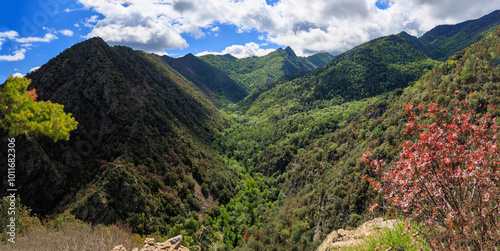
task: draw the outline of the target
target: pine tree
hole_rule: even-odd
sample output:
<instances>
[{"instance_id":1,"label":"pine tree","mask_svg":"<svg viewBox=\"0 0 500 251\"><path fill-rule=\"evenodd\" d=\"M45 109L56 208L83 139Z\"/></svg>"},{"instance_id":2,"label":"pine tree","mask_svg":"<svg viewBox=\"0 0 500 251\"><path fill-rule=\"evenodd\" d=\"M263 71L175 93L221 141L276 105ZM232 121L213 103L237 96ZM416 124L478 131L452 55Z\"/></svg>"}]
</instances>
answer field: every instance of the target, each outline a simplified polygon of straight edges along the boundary
<instances>
[{"instance_id":1,"label":"pine tree","mask_svg":"<svg viewBox=\"0 0 500 251\"><path fill-rule=\"evenodd\" d=\"M59 140L68 140L70 135L69 133L77 127L78 123L71 113L65 113L63 109L63 105L53 103L49 101L36 101L37 95L35 89L27 91L27 87L32 82L28 79L13 77L9 77L6 81L0 88L0 126L8 133L10 137L15 137L19 135L24 135L28 138L37 137L44 135L49 137L55 142Z\"/></svg>"}]
</instances>

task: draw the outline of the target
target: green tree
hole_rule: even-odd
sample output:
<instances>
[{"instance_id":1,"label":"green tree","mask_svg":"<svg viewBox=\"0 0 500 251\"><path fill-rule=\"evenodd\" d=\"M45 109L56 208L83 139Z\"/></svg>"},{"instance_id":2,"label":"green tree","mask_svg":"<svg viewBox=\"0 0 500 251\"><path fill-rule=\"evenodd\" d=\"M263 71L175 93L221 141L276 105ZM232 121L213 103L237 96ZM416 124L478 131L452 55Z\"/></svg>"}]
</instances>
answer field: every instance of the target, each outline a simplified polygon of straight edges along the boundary
<instances>
[{"instance_id":1,"label":"green tree","mask_svg":"<svg viewBox=\"0 0 500 251\"><path fill-rule=\"evenodd\" d=\"M63 105L51 103L50 101L36 101L36 94L34 89L28 92L27 87L32 82L28 79L22 78L9 77L6 81L0 88L0 126L8 133L10 137L15 137L23 134L29 138L45 135L49 137L55 142L62 139L69 140L69 132L77 128L78 122L73 118L71 113L65 113L63 109Z\"/></svg>"}]
</instances>

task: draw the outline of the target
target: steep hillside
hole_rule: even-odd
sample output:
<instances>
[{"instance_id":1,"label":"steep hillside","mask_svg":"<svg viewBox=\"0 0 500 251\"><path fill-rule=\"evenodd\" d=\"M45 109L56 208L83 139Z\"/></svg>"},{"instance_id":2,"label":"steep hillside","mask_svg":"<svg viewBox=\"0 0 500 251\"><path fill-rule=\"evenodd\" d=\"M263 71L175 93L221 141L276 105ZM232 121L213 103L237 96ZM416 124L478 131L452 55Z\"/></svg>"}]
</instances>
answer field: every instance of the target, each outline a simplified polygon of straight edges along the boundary
<instances>
[{"instance_id":1,"label":"steep hillside","mask_svg":"<svg viewBox=\"0 0 500 251\"><path fill-rule=\"evenodd\" d=\"M487 16L455 25L441 25L426 33L418 39L404 32L398 34L379 38L360 45L338 56L325 66L299 76L292 76L286 77L274 83L262 85L243 101L241 106L243 110L251 109L253 102L258 103L258 111L265 109L270 102L285 102L292 97L292 99L299 100L302 105L317 106L323 107L330 104L340 104L347 101L358 100L376 95L399 88L405 88L409 82L414 81L430 69L446 58L478 41L500 24L500 11L495 11Z\"/></svg>"},{"instance_id":2,"label":"steep hillside","mask_svg":"<svg viewBox=\"0 0 500 251\"><path fill-rule=\"evenodd\" d=\"M397 160L402 143L410 138L402 134L407 120L404 108L405 104L428 104L436 102L450 110L457 100L468 99L471 108L479 112L483 111L488 103L500 105L500 28L479 42L453 56L450 60L437 66L404 89L398 88L391 92L371 98L324 107L304 108L292 99L267 99L266 108L253 112L255 106L264 101L257 98L245 114L232 113L232 118L239 123L221 133L215 143L218 149L251 171L254 181L248 179L246 183L249 188L240 190L227 207L222 208L212 227L226 226L224 236L227 245L244 245L243 237L247 231L252 247L313 250L332 229L355 227L370 217L367 211L368 202L373 199L381 203L379 198L362 178L363 174L372 174L367 166L361 162L361 155L369 149L379 158L385 159L389 166ZM264 195L259 200L249 196L249 191ZM246 226L232 228L226 227L234 224ZM256 181L263 186L251 186ZM286 88L278 83L275 88ZM266 174L260 178L256 173ZM254 203L262 206L252 207Z\"/></svg>"},{"instance_id":3,"label":"steep hillside","mask_svg":"<svg viewBox=\"0 0 500 251\"><path fill-rule=\"evenodd\" d=\"M159 61L167 64L185 77L190 81L194 83L208 96L218 99L222 98L233 102L237 102L244 98L247 94L247 92L243 86L237 83L223 72L211 65L203 61L191 54L186 55L186 56L178 58L173 58L166 56L159 57L153 56Z\"/></svg>"},{"instance_id":4,"label":"steep hillside","mask_svg":"<svg viewBox=\"0 0 500 251\"><path fill-rule=\"evenodd\" d=\"M306 59L317 68L320 67L321 67L329 63L335 56L330 55L332 54L324 53L318 53L307 57Z\"/></svg>"},{"instance_id":5,"label":"steep hillside","mask_svg":"<svg viewBox=\"0 0 500 251\"><path fill-rule=\"evenodd\" d=\"M71 133L70 141L53 143L45 137L35 140L18 139L16 146L19 170L17 184L23 203L33 208L34 212L42 215L68 211L87 222L109 224L119 220L128 224L138 233L160 232L166 234L172 226L209 209L210 205L227 202L233 192L233 176L210 147L214 134L229 124L200 90L192 83L188 82L176 72L156 62L147 54L123 46L109 47L101 38L93 38L71 47L28 76L32 81L31 87L36 88L39 100L48 100L65 105L65 112L71 112L80 125ZM6 165L2 165L1 170L6 172Z\"/></svg>"},{"instance_id":6,"label":"steep hillside","mask_svg":"<svg viewBox=\"0 0 500 251\"><path fill-rule=\"evenodd\" d=\"M204 61L227 73L233 79L244 86L249 90L253 90L273 81L283 76L298 73L305 72L328 63L334 57L325 53L315 55L308 58L298 57L289 46L284 50L280 48L273 52L265 56L259 57L256 56L248 58L238 59L230 55L207 55L199 57ZM307 60L312 58L312 61Z\"/></svg>"},{"instance_id":7,"label":"steep hillside","mask_svg":"<svg viewBox=\"0 0 500 251\"><path fill-rule=\"evenodd\" d=\"M338 99L349 100L365 98L398 88L405 87L408 82L416 80L424 73L437 64L428 58L425 54L420 51L419 45L417 39L404 32L394 35L376 39L356 47L349 51L340 55L334 60L315 74L317 76L308 77L298 80L304 82L311 83L312 91L305 101L310 102L317 100L330 99Z\"/></svg>"},{"instance_id":8,"label":"steep hillside","mask_svg":"<svg viewBox=\"0 0 500 251\"><path fill-rule=\"evenodd\" d=\"M403 142L412 138L402 134L407 122L404 105L437 103L450 109L457 100L468 99L471 108L482 113L488 103L500 106L500 29L487 33L499 12L494 12L482 23L469 22L455 27L441 26L419 39L404 33L379 38L361 45L330 60L327 53L304 58L297 57L291 48L279 49L267 56L238 59L230 55L195 57L191 55L176 59L148 54L121 46L110 47L97 37L73 46L28 76L40 99L63 104L79 123L68 142L54 143L47 138L28 140L22 137L16 138L17 186L22 202L41 215L70 213L87 222L108 224L119 221L129 224L136 233L169 236L182 234L189 246L205 249L314 250L332 229L355 227L367 219L384 212L367 213L367 205L373 199L380 202L380 198L361 177L365 174L374 175L361 160L361 155L368 149L391 165L397 159ZM222 115L215 106L220 100L238 102ZM0 151L0 172L7 173L5 153ZM456 52L479 37L484 36L479 42L461 51ZM438 59L454 51L447 62L440 62L429 57ZM469 37L467 29L483 30ZM251 94L241 100L249 89ZM6 138L4 132L0 132L0 138Z\"/></svg>"},{"instance_id":9,"label":"steep hillside","mask_svg":"<svg viewBox=\"0 0 500 251\"><path fill-rule=\"evenodd\" d=\"M424 45L426 54L433 59L443 61L454 54L455 52L463 49L480 40L497 26L500 25L500 10L498 10L476 20L471 20L454 25L440 25L427 32L418 39Z\"/></svg>"},{"instance_id":10,"label":"steep hillside","mask_svg":"<svg viewBox=\"0 0 500 251\"><path fill-rule=\"evenodd\" d=\"M304 74L290 78L284 78L274 83L262 87L243 100L240 106L243 111L247 111L253 114L269 108L278 103L293 103L301 107L308 109L316 107L324 107L375 96L394 89L406 87L409 82L414 81L439 62L430 59L421 51L420 44L415 38L402 31L402 33L379 38L360 45L338 56L327 65Z\"/></svg>"}]
</instances>

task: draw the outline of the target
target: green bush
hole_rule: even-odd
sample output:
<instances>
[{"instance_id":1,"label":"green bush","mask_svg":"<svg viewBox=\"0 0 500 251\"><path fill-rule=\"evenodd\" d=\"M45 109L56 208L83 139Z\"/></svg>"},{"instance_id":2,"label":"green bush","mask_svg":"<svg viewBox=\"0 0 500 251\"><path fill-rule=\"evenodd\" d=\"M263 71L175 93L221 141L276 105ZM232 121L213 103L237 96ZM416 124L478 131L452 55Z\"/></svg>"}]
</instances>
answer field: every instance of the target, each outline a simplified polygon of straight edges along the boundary
<instances>
[{"instance_id":1,"label":"green bush","mask_svg":"<svg viewBox=\"0 0 500 251\"><path fill-rule=\"evenodd\" d=\"M346 250L360 250L364 251L381 250L403 250L408 251L427 250L431 250L428 246L426 242L418 233L423 230L423 227L420 225L416 227L411 226L404 222L398 221L394 226L394 228L392 229L387 228L380 230L378 234L373 236L368 237L364 243L354 247L349 248Z\"/></svg>"}]
</instances>

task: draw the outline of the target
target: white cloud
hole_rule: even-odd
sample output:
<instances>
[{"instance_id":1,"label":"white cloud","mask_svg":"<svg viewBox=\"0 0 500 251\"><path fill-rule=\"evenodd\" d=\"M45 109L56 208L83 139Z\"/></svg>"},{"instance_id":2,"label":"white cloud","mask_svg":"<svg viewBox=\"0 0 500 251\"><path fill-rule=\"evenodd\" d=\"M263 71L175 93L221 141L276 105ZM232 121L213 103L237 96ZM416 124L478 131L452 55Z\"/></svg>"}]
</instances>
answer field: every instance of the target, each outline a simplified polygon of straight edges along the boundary
<instances>
[{"instance_id":1,"label":"white cloud","mask_svg":"<svg viewBox=\"0 0 500 251\"><path fill-rule=\"evenodd\" d=\"M12 75L13 77L22 78L26 75L20 73L16 73Z\"/></svg>"},{"instance_id":2,"label":"white cloud","mask_svg":"<svg viewBox=\"0 0 500 251\"><path fill-rule=\"evenodd\" d=\"M95 15L91 16L92 17L86 19L85 21L88 23L96 23L98 20L98 15Z\"/></svg>"},{"instance_id":3,"label":"white cloud","mask_svg":"<svg viewBox=\"0 0 500 251\"><path fill-rule=\"evenodd\" d=\"M25 55L26 49L20 49L16 51L15 51L13 55L0 55L0 61L19 61L24 59L25 57Z\"/></svg>"},{"instance_id":4,"label":"white cloud","mask_svg":"<svg viewBox=\"0 0 500 251\"><path fill-rule=\"evenodd\" d=\"M13 43L11 48L16 50L10 55L0 55L0 61L19 61L25 59L25 55L26 51L32 47L34 43L41 43L39 42L49 43L54 40L59 38L57 36L51 33L47 33L42 37L20 37L18 33L15 31L10 30L5 32L0 32L0 49L1 51L1 46L5 41L9 40ZM43 28L52 32L50 28ZM17 48L22 47L21 50Z\"/></svg>"},{"instance_id":5,"label":"white cloud","mask_svg":"<svg viewBox=\"0 0 500 251\"><path fill-rule=\"evenodd\" d=\"M0 51L4 42L8 39L12 39L18 36L18 33L15 31L9 30L11 31L1 32L0 33Z\"/></svg>"},{"instance_id":6,"label":"white cloud","mask_svg":"<svg viewBox=\"0 0 500 251\"><path fill-rule=\"evenodd\" d=\"M65 36L72 36L74 35L73 31L69 30L70 29L65 29L57 30L53 28L43 27L43 30L45 30L53 34L50 34L50 35L55 37L56 40L58 38L54 36L56 35L54 34L61 34ZM46 35L47 37L47 34Z\"/></svg>"},{"instance_id":7,"label":"white cloud","mask_svg":"<svg viewBox=\"0 0 500 251\"><path fill-rule=\"evenodd\" d=\"M29 72L33 72L39 69L40 67L41 66L37 66L32 68L29 70Z\"/></svg>"},{"instance_id":8,"label":"white cloud","mask_svg":"<svg viewBox=\"0 0 500 251\"><path fill-rule=\"evenodd\" d=\"M95 25L99 20L98 21L98 16L96 15L91 16L90 18L86 18L84 23L83 23L85 27L89 28L93 28Z\"/></svg>"},{"instance_id":9,"label":"white cloud","mask_svg":"<svg viewBox=\"0 0 500 251\"><path fill-rule=\"evenodd\" d=\"M377 37L406 31L411 34L420 35L439 24L448 23L456 23L470 19L478 18L496 9L500 9L500 1L494 0L471 1L467 0L392 0L391 7L385 10L378 9L375 4L377 0L311 0L307 1L291 0L282 0L269 6L265 0L220 0L216 1L196 0L174 0L170 1L148 0L131 0L127 1L109 0L78 0L87 8L99 13L86 20L85 25L93 29L86 37L100 36L108 42L125 45L151 52L161 52L165 49L184 48L189 46L183 36L189 35L198 38L205 37L203 29L217 29L212 25L235 25L239 32L255 30L264 34L259 39L285 46L292 46L299 56L321 51L340 53L361 43Z\"/></svg>"},{"instance_id":10,"label":"white cloud","mask_svg":"<svg viewBox=\"0 0 500 251\"><path fill-rule=\"evenodd\" d=\"M73 31L66 29L62 29L64 30L59 30L59 33L66 36L72 36L74 35Z\"/></svg>"},{"instance_id":11,"label":"white cloud","mask_svg":"<svg viewBox=\"0 0 500 251\"><path fill-rule=\"evenodd\" d=\"M0 32L0 38L4 38L13 39L18 36L20 35L15 31L11 30L8 31L4 32Z\"/></svg>"},{"instance_id":12,"label":"white cloud","mask_svg":"<svg viewBox=\"0 0 500 251\"><path fill-rule=\"evenodd\" d=\"M48 43L58 38L57 36L51 33L46 33L44 37L28 37L14 38L15 41L19 43L28 43L39 42L43 42Z\"/></svg>"},{"instance_id":13,"label":"white cloud","mask_svg":"<svg viewBox=\"0 0 500 251\"><path fill-rule=\"evenodd\" d=\"M207 51L196 54L196 56L201 56L211 54L217 55L221 55L230 54L237 58L245 58L253 56L264 56L276 50L272 49L262 49L258 44L251 42L244 45L234 45L227 47L221 52L209 52Z\"/></svg>"},{"instance_id":14,"label":"white cloud","mask_svg":"<svg viewBox=\"0 0 500 251\"><path fill-rule=\"evenodd\" d=\"M64 9L64 11L65 13L69 13L74 11L78 11L85 10L85 8L79 8L73 9L68 8Z\"/></svg>"}]
</instances>

